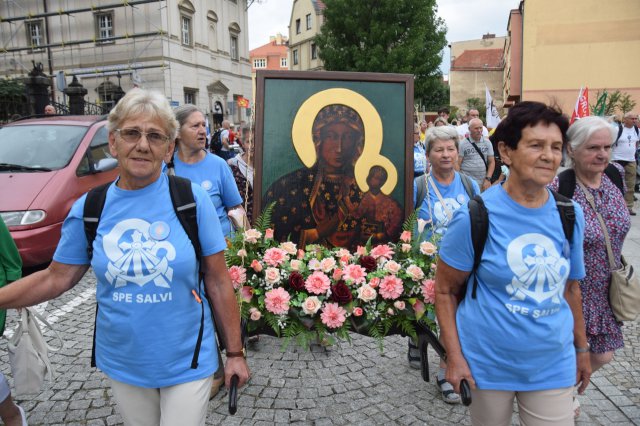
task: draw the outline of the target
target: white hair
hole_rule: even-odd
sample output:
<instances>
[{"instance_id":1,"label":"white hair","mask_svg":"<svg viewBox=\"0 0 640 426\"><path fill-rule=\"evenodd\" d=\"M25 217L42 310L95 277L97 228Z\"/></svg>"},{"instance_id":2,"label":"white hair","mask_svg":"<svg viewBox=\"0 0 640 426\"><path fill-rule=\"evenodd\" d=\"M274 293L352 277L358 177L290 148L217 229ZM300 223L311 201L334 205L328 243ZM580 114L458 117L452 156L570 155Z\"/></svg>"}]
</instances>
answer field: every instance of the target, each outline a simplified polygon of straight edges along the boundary
<instances>
[{"instance_id":1,"label":"white hair","mask_svg":"<svg viewBox=\"0 0 640 426\"><path fill-rule=\"evenodd\" d=\"M603 130L607 130L610 134L612 142L616 136L616 128L606 121L604 118L596 116L588 116L574 122L568 129L567 134L568 143L573 151L577 150L579 148L586 142L590 140L594 133ZM573 168L574 164L573 159L568 155L565 160L565 165L568 167Z\"/></svg>"}]
</instances>

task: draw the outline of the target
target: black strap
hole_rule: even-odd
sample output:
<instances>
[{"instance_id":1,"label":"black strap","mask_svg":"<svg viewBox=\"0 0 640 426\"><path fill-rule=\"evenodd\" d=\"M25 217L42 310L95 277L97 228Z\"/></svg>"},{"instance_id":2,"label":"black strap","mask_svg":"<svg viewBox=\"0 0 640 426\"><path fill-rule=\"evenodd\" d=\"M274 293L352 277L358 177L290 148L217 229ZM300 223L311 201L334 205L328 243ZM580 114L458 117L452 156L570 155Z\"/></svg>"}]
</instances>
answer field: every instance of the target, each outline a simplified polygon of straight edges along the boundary
<instances>
[{"instance_id":1,"label":"black strap","mask_svg":"<svg viewBox=\"0 0 640 426\"><path fill-rule=\"evenodd\" d=\"M83 211L83 219L85 234L87 242L87 252L90 263L93 255L93 242L95 239L97 233L97 229L106 198L107 191L112 182L110 182L91 189L87 194Z\"/></svg>"},{"instance_id":2,"label":"black strap","mask_svg":"<svg viewBox=\"0 0 640 426\"><path fill-rule=\"evenodd\" d=\"M484 155L478 147L471 139L467 138L467 139L483 161L485 165L485 170L488 171L488 164L487 160L484 156Z\"/></svg>"},{"instance_id":3,"label":"black strap","mask_svg":"<svg viewBox=\"0 0 640 426\"><path fill-rule=\"evenodd\" d=\"M482 199L478 194L468 201L468 207L470 215L470 225L471 236L474 253L474 258L473 267L471 273L473 276L472 298L475 299L478 284L477 277L477 270L480 264L486 241L488 237L489 222L488 211Z\"/></svg>"},{"instance_id":4,"label":"black strap","mask_svg":"<svg viewBox=\"0 0 640 426\"><path fill-rule=\"evenodd\" d=\"M462 183L469 198L470 199L474 197L476 195L474 191L472 180L470 177L465 174L461 172L457 172L460 176Z\"/></svg>"},{"instance_id":5,"label":"black strap","mask_svg":"<svg viewBox=\"0 0 640 426\"><path fill-rule=\"evenodd\" d=\"M555 200L562 224L563 231L566 239L570 244L572 241L575 222L575 210L573 202L567 197L555 191L551 190L551 192Z\"/></svg>"},{"instance_id":6,"label":"black strap","mask_svg":"<svg viewBox=\"0 0 640 426\"><path fill-rule=\"evenodd\" d=\"M622 175L618 169L611 163L606 167L604 172L607 176L614 184L619 189L623 196L625 195Z\"/></svg>"},{"instance_id":7,"label":"black strap","mask_svg":"<svg viewBox=\"0 0 640 426\"><path fill-rule=\"evenodd\" d=\"M414 178L414 185L417 189L416 204L414 207L416 209L421 207L422 203L426 197L426 180L427 176L428 175L424 174Z\"/></svg>"},{"instance_id":8,"label":"black strap","mask_svg":"<svg viewBox=\"0 0 640 426\"><path fill-rule=\"evenodd\" d=\"M576 185L576 177L574 169L567 169L558 174L558 193L570 199L573 198ZM624 188L622 176L619 170L611 163L606 167L604 172L614 185L619 189L624 197Z\"/></svg>"},{"instance_id":9,"label":"black strap","mask_svg":"<svg viewBox=\"0 0 640 426\"><path fill-rule=\"evenodd\" d=\"M623 125L619 123L618 126L618 132L617 136L615 140L614 146L617 145L619 139L623 132ZM633 127L637 136L640 137L640 130L634 123Z\"/></svg>"}]
</instances>

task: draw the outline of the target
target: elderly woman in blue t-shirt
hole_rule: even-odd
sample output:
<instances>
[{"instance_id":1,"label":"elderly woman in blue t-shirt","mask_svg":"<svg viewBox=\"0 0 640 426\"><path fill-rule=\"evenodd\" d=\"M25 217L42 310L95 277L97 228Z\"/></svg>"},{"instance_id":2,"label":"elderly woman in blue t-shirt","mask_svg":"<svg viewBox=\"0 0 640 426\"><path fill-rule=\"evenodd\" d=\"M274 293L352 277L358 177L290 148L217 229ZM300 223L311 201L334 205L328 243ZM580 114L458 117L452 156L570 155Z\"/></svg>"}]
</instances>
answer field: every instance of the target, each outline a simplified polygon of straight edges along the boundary
<instances>
[{"instance_id":1,"label":"elderly woman in blue t-shirt","mask_svg":"<svg viewBox=\"0 0 640 426\"><path fill-rule=\"evenodd\" d=\"M511 425L513 399L518 399L520 423L573 425L573 389L577 382L579 394L588 386L591 370L578 281L584 277L583 252L584 219L582 209L574 202L575 220L571 242L566 239L555 198L546 186L554 177L561 160L569 121L560 112L537 102L523 102L514 106L495 131L502 160L510 167L510 178L504 183L490 188L481 195L488 212L488 235L479 266L473 274L474 249L470 237L470 214L468 208L461 208L455 214L442 241L436 276L436 311L448 357L446 378L458 391L461 379L467 379L472 389L471 421L476 425ZM478 291L472 291L475 275Z\"/></svg>"},{"instance_id":2,"label":"elderly woman in blue t-shirt","mask_svg":"<svg viewBox=\"0 0 640 426\"><path fill-rule=\"evenodd\" d=\"M96 298L98 305L95 334L95 363L110 380L114 397L126 425L160 424L200 425L205 423L212 377L219 365L211 310L204 306L207 296L212 300L216 326L221 328L226 339L227 357L225 376L228 386L233 375L239 376L239 385L245 384L250 374L242 350L239 312L223 253L226 245L214 207L205 191L198 185L190 185L196 206L203 278L199 279L198 257L188 236L175 213L169 190L169 178L161 172L163 161L173 150L177 124L167 100L162 93L136 89L128 92L110 113L107 124L110 152L119 161L120 177L109 186L93 245L93 257L89 258L83 221L84 195L75 203L64 223L60 242L49 267L0 290L0 307L18 308L32 305L57 297L74 286L92 265L97 279ZM202 332L201 347L197 345L199 332Z\"/></svg>"}]
</instances>

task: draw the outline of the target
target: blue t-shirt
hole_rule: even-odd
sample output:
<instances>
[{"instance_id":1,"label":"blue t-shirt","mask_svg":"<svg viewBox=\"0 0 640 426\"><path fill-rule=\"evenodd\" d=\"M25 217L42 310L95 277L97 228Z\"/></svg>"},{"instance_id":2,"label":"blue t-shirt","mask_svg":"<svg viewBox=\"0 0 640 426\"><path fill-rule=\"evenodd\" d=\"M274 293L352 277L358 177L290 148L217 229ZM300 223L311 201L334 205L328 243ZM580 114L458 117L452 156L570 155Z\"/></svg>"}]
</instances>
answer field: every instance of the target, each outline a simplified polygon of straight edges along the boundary
<instances>
[{"instance_id":1,"label":"blue t-shirt","mask_svg":"<svg viewBox=\"0 0 640 426\"><path fill-rule=\"evenodd\" d=\"M473 376L480 389L520 391L531 391L569 387L576 383L576 360L573 342L573 315L563 295L567 279L579 280L586 276L583 261L583 240L584 218L582 209L574 202L576 220L571 245L566 242L555 200L550 192L548 201L541 208L527 208L515 202L499 184L490 188L481 195L489 212L489 233L477 273L478 283L476 300L471 298L473 275L468 278L466 294L456 313L457 328L463 353L470 367ZM470 234L469 210L463 207L455 213L440 247L440 258L450 266L461 271L472 271L474 254Z\"/></svg>"},{"instance_id":2,"label":"blue t-shirt","mask_svg":"<svg viewBox=\"0 0 640 426\"><path fill-rule=\"evenodd\" d=\"M429 240L434 232L441 237L446 231L450 221L442 204L437 195L433 186L428 184L429 191L419 208L418 218L426 220L427 224L421 238L423 240ZM441 184L435 178L431 177L431 179L438 189L446 206L450 212L452 214L461 207L467 204L469 197L458 172L454 172L455 174L453 181L448 185ZM473 195L480 194L480 188L474 180L470 179L473 190ZM413 201L415 206L417 200L418 188L414 185Z\"/></svg>"},{"instance_id":3,"label":"blue t-shirt","mask_svg":"<svg viewBox=\"0 0 640 426\"><path fill-rule=\"evenodd\" d=\"M91 264L97 278L96 298L99 305L96 323L96 365L110 378L136 386L153 388L170 386L209 377L218 368L213 323L209 307L204 305L205 323L198 369L190 369L203 311L191 291L195 289L203 300L204 289L198 289L198 273L196 257L190 241L174 211L170 195L167 176L163 173L158 180L146 187L138 190L124 190L113 184L108 189L105 203L93 245L94 252ZM83 226L83 211L86 195L75 202L62 227L62 237L53 258L57 262L77 265L88 264L87 243ZM225 250L226 244L210 199L201 187L191 184L196 202L200 241L204 257Z\"/></svg>"},{"instance_id":4,"label":"blue t-shirt","mask_svg":"<svg viewBox=\"0 0 640 426\"><path fill-rule=\"evenodd\" d=\"M418 175L426 173L427 164L426 151L424 146L422 143L414 144L413 150L414 160L414 175Z\"/></svg>"},{"instance_id":5,"label":"blue t-shirt","mask_svg":"<svg viewBox=\"0 0 640 426\"><path fill-rule=\"evenodd\" d=\"M235 206L242 204L242 200L232 173L230 168L226 162L221 158L213 154L207 152L203 160L193 164L188 164L181 161L178 155L174 155L175 175L184 177L199 185L207 191L215 207L224 235L229 236L232 230L231 222L228 217L226 209Z\"/></svg>"}]
</instances>

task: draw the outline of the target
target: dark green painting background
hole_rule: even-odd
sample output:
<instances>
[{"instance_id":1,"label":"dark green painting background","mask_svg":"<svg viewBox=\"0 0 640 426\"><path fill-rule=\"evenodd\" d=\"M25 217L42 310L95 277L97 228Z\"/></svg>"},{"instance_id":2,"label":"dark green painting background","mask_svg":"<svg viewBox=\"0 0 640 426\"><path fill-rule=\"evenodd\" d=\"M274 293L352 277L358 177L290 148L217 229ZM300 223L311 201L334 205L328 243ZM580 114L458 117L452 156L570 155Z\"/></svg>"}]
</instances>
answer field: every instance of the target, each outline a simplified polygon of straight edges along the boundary
<instances>
[{"instance_id":1,"label":"dark green painting background","mask_svg":"<svg viewBox=\"0 0 640 426\"><path fill-rule=\"evenodd\" d=\"M265 78L262 184L261 192L263 196L272 183L278 178L294 170L304 167L297 155L291 139L291 130L294 118L302 103L317 92L332 88L345 88L358 93L368 99L378 112L383 124L383 141L381 154L389 159L397 169L398 182L391 195L404 210L405 134L405 91L406 87L405 83L340 81L332 80L294 80ZM335 103L339 104L340 100L336 98Z\"/></svg>"}]
</instances>

